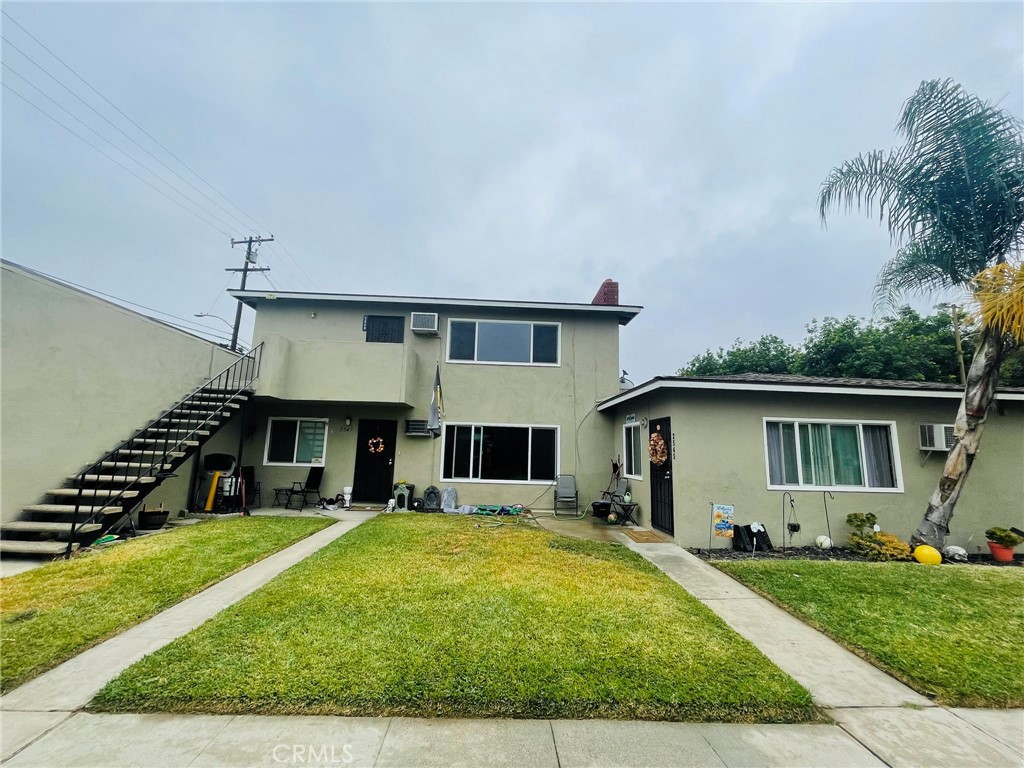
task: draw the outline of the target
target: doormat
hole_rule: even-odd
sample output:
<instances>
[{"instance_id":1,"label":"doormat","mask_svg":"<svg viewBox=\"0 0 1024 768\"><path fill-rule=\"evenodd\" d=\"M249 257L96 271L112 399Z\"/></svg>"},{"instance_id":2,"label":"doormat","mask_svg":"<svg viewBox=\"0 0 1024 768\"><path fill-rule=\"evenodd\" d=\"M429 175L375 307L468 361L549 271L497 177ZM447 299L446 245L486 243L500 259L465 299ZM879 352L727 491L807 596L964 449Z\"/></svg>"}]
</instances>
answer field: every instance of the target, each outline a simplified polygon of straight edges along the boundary
<instances>
[{"instance_id":1,"label":"doormat","mask_svg":"<svg viewBox=\"0 0 1024 768\"><path fill-rule=\"evenodd\" d=\"M670 543L672 542L659 534L645 529L623 530L623 533L637 543Z\"/></svg>"}]
</instances>

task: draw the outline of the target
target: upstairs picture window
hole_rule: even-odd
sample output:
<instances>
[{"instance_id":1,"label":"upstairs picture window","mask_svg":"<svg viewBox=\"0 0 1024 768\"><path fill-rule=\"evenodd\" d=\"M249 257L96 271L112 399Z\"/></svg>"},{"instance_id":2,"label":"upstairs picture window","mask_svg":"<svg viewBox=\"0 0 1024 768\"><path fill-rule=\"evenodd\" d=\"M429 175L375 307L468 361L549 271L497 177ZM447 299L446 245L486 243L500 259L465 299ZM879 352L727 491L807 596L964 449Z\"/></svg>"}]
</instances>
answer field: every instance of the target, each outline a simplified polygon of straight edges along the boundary
<instances>
[{"instance_id":1,"label":"upstairs picture window","mask_svg":"<svg viewBox=\"0 0 1024 768\"><path fill-rule=\"evenodd\" d=\"M509 482L552 482L558 473L558 427L447 424L445 428L443 456L442 480Z\"/></svg>"},{"instance_id":2,"label":"upstairs picture window","mask_svg":"<svg viewBox=\"0 0 1024 768\"><path fill-rule=\"evenodd\" d=\"M448 359L454 362L466 362L535 365L559 365L559 325L550 323L510 322L463 320L452 320L450 324Z\"/></svg>"},{"instance_id":3,"label":"upstairs picture window","mask_svg":"<svg viewBox=\"0 0 1024 768\"><path fill-rule=\"evenodd\" d=\"M366 342L385 343L404 343L405 318L401 316L388 316L366 315L364 319L364 328L366 335Z\"/></svg>"},{"instance_id":4,"label":"upstairs picture window","mask_svg":"<svg viewBox=\"0 0 1024 768\"><path fill-rule=\"evenodd\" d=\"M268 425L264 464L269 465L310 466L323 465L325 460L328 419L319 419L270 418Z\"/></svg>"},{"instance_id":5,"label":"upstairs picture window","mask_svg":"<svg viewBox=\"0 0 1024 768\"><path fill-rule=\"evenodd\" d=\"M628 424L623 427L623 470L626 477L633 479L642 479L642 443L641 428L639 424Z\"/></svg>"},{"instance_id":6,"label":"upstairs picture window","mask_svg":"<svg viewBox=\"0 0 1024 768\"><path fill-rule=\"evenodd\" d=\"M892 423L883 423L765 420L765 433L769 487L852 490L900 490L901 482Z\"/></svg>"}]
</instances>

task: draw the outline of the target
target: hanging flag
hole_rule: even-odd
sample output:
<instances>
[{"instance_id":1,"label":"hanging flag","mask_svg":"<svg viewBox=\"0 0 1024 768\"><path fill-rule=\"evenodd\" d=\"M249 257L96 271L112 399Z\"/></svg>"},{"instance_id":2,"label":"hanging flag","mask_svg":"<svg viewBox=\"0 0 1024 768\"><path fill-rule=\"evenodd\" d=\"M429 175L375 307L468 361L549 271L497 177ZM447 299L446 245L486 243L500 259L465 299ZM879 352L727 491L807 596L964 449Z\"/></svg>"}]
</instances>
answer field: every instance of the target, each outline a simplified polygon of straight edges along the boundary
<instances>
[{"instance_id":1,"label":"hanging flag","mask_svg":"<svg viewBox=\"0 0 1024 768\"><path fill-rule=\"evenodd\" d=\"M444 409L440 376L439 362L438 361L436 369L430 407L430 414L428 422L428 430L433 434L434 438L440 437L441 433L441 424L444 413Z\"/></svg>"}]
</instances>

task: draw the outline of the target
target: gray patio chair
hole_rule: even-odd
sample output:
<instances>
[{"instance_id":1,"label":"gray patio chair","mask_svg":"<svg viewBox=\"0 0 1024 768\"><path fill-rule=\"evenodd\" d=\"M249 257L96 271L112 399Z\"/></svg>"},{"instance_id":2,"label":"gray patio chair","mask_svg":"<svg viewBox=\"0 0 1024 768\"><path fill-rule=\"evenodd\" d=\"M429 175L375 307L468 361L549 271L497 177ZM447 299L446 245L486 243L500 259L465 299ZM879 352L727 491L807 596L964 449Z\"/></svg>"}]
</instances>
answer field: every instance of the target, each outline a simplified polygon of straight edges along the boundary
<instances>
[{"instance_id":1,"label":"gray patio chair","mask_svg":"<svg viewBox=\"0 0 1024 768\"><path fill-rule=\"evenodd\" d=\"M559 474L556 478L554 493L554 510L556 513L560 505L572 505L574 511L578 512L578 506L579 496L575 477L571 474Z\"/></svg>"}]
</instances>

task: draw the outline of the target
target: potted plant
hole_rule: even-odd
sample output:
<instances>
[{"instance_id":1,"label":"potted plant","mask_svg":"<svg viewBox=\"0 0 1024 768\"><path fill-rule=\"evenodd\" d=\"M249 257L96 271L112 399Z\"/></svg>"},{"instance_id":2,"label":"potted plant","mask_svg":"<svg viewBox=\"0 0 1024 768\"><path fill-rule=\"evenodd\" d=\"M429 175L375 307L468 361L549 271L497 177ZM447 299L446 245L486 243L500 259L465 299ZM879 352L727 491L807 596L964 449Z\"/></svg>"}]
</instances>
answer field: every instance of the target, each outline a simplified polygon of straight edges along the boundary
<instances>
[{"instance_id":1,"label":"potted plant","mask_svg":"<svg viewBox=\"0 0 1024 768\"><path fill-rule=\"evenodd\" d=\"M989 529L985 532L987 543L994 559L999 562L1013 562L1014 548L1024 542L1024 538L1008 530L1002 528L994 527Z\"/></svg>"}]
</instances>

